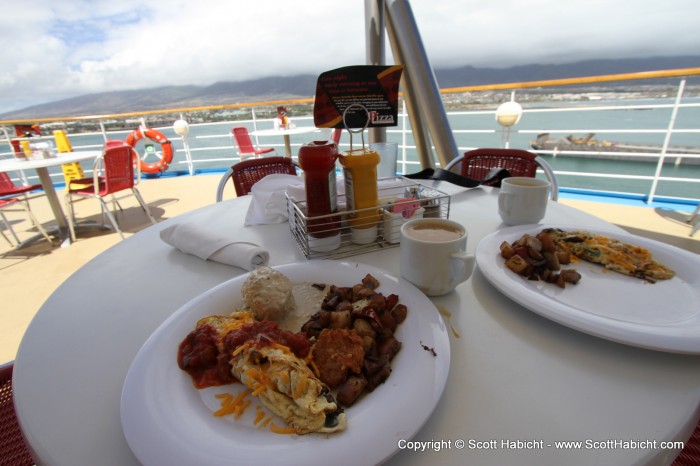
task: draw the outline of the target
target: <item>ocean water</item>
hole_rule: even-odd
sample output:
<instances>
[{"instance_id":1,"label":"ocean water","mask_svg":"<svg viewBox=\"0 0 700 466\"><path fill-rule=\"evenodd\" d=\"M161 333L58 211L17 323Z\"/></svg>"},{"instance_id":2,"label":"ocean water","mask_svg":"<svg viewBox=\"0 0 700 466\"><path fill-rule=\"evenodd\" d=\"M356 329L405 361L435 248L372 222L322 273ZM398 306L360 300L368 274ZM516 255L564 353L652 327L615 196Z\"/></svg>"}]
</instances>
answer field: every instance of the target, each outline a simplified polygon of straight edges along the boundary
<instances>
[{"instance_id":1,"label":"ocean water","mask_svg":"<svg viewBox=\"0 0 700 466\"><path fill-rule=\"evenodd\" d=\"M578 129L575 135L582 137L589 131L597 132L595 138L618 142L662 145L665 133L647 134L607 132L613 130L644 129L667 130L672 112L672 108L593 110L549 113L528 110L557 107L557 102L523 104L525 111L521 120L511 131L509 147L529 149L538 132L565 131L561 133L553 133L552 137L568 136L568 130ZM554 156L543 156L554 168L562 188L587 189L646 195L650 193L653 181L624 179L626 175L653 177L657 168L657 163ZM195 163L196 170L226 169L238 160L230 133L231 127L239 124L229 122L190 126L189 145L194 160L217 160ZM455 140L461 151L478 147L502 147L504 140L502 130L495 121L493 113L466 112L448 116L452 130L464 130L468 133L455 133ZM654 195L696 199L700 198L700 164L674 164L672 159L662 167L661 176L690 181L660 181ZM402 144L405 138L405 152L400 146L400 159L405 155L405 164L399 164L400 171L411 173L420 169L410 129L405 135L400 131L404 122L400 119L399 126L388 129L387 139ZM182 140L173 131L171 127L159 128L172 142L175 155L170 171L188 170ZM673 98L663 99L583 102L577 105L582 109L605 106L636 105L672 105ZM673 128L700 130L700 107L680 108ZM74 134L70 137L74 148L99 148L103 143L101 134L83 135ZM700 147L700 133L673 134L669 146L689 146ZM321 133L291 136L292 148L295 155L301 144L320 137ZM270 137L259 140L261 146L274 145L281 154L284 150L281 137ZM293 118L297 125L314 125L311 116L304 118ZM349 148L349 134L343 131L340 150ZM259 120L257 124L258 129L272 128L271 121ZM604 177L566 175L561 172L580 174L602 173ZM112 139L124 139L128 132L110 133ZM685 98L682 103L700 103L700 98ZM352 139L356 148L360 146L361 138L357 135ZM144 153L143 139L136 148ZM253 129L252 122L243 122L249 129Z\"/></svg>"}]
</instances>

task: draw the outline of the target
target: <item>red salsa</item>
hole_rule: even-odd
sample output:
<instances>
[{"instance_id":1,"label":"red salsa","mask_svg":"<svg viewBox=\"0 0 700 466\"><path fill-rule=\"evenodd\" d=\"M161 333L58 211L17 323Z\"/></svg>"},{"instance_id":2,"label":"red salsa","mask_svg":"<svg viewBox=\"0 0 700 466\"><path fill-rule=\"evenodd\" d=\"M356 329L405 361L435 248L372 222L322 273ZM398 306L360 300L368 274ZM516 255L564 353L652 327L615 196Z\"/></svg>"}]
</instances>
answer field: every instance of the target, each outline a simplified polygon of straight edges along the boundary
<instances>
[{"instance_id":1,"label":"red salsa","mask_svg":"<svg viewBox=\"0 0 700 466\"><path fill-rule=\"evenodd\" d=\"M286 346L298 357L303 359L307 356L310 350L310 344L305 334L301 333L294 333L280 328L276 322L266 321L259 321L247 324L239 328L228 333L224 338L224 346L228 352L232 352L239 346L252 339L257 347L269 346L274 343Z\"/></svg>"},{"instance_id":2,"label":"red salsa","mask_svg":"<svg viewBox=\"0 0 700 466\"><path fill-rule=\"evenodd\" d=\"M229 384L236 381L230 371L230 366L227 358L219 352L216 343L218 335L216 330L211 326L206 324L198 327L188 334L186 338L180 343L178 350L178 366L191 376L195 387L200 388Z\"/></svg>"},{"instance_id":3,"label":"red salsa","mask_svg":"<svg viewBox=\"0 0 700 466\"><path fill-rule=\"evenodd\" d=\"M200 389L215 386L230 384L237 381L231 372L230 360L231 354L238 346L252 340L257 347L268 346L274 343L286 346L299 358L305 358L310 350L310 344L305 334L292 332L280 329L277 323L268 321L263 321L246 324L238 329L231 331L223 337L223 345L224 351L220 352L217 342L220 337L216 329L208 324L201 325L188 334L186 338L180 343L178 350L178 366L190 375L196 388Z\"/></svg>"}]
</instances>

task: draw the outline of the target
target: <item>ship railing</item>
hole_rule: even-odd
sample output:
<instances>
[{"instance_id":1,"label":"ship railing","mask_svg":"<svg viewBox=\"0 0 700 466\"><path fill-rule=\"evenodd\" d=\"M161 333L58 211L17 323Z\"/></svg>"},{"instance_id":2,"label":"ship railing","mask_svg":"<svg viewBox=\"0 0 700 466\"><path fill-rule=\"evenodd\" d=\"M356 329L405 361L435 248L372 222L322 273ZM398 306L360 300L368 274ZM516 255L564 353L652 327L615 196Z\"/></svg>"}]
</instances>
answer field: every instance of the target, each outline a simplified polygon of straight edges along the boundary
<instances>
[{"instance_id":1,"label":"ship railing","mask_svg":"<svg viewBox=\"0 0 700 466\"><path fill-rule=\"evenodd\" d=\"M480 147L509 147L529 148L530 142L539 134L562 135L595 133L596 137L628 135L656 139L660 153L595 151L595 156L614 156L621 159L646 158L656 162L656 169L652 174L555 169L555 173L560 179L562 192L587 191L586 185L589 180L597 180L590 186L598 186L606 180L629 179L645 183L645 190L633 192L618 191L594 187L589 191L634 196L650 202L657 199L693 204L700 201L700 175L670 176L664 173L664 162L671 159L675 165L691 161L700 164L700 154L675 153L672 142L679 136L697 142L691 145L700 146L700 138L695 138L700 132L700 100L683 97L687 76L700 75L700 68L654 72L653 78L680 77L672 103L651 104L627 103L623 100L616 101L614 105L591 105L592 100L583 105L580 101L539 101L536 105L523 100L523 116L521 122L507 132L496 123L496 107L505 100L527 99L527 88L538 88L539 93L550 90L540 82L499 84L442 90L444 100L455 100L455 94L467 94L484 102L476 109L447 111L448 118L460 152ZM156 111L95 117L73 117L16 121L0 121L0 158L12 157L12 123L44 123L47 130L43 139L52 139L51 129L67 129L74 150L99 149L107 139L125 139L132 129L109 130L111 121L129 119L135 128L140 123L164 132L174 144L175 156L170 173L186 174L190 165L195 169L189 172L224 171L239 159L231 133L231 127L241 125L253 130L273 127L272 110L278 105L287 105L292 110L296 104L308 110L306 114L291 116L296 125L313 126L313 117L309 115L312 99L300 99L295 101L270 102ZM574 116L594 112L625 112L634 117L650 112L666 111L670 113L664 124L651 127L641 119L633 126L579 126L533 127L527 122L530 115L557 115L557 122L572 120ZM401 110L398 126L387 129L387 139L399 143L399 173L413 173L421 168L412 139L412 129L404 105ZM222 108L235 108L248 114L242 119L228 119L223 121L201 122L203 112ZM175 135L171 126L149 124L152 115L159 121L189 120L190 134L185 145L182 137ZM657 193L660 184L690 186L690 195L667 196ZM282 149L284 145L280 137L254 137L257 144ZM593 77L545 82L549 86L592 83ZM537 152L547 156L583 155L590 156L592 152L557 150ZM86 132L70 131L75 122L91 122L100 129ZM612 91L602 88L594 92L573 90L566 93L576 97L604 94ZM297 151L308 135L292 139L293 153ZM18 177L23 182L36 182L34 173L26 172ZM58 185L63 180L60 169L50 174ZM341 143L340 150L350 148L347 132ZM595 82L614 82L610 76L602 76ZM628 75L614 75L628 80L633 79ZM312 137L323 138L328 134L319 134Z\"/></svg>"}]
</instances>

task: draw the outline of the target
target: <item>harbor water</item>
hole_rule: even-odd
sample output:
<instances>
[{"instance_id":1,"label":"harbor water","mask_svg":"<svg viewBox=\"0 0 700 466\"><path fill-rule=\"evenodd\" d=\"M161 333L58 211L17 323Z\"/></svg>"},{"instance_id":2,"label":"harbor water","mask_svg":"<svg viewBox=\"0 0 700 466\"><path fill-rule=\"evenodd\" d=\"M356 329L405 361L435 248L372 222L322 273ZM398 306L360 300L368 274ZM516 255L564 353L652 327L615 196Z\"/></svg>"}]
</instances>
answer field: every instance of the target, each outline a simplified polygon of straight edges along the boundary
<instances>
[{"instance_id":1,"label":"harbor water","mask_svg":"<svg viewBox=\"0 0 700 466\"><path fill-rule=\"evenodd\" d=\"M557 102L523 103L524 115L509 135L509 147L529 149L539 132L550 132L553 137L565 137L571 134L582 138L589 132L595 132L595 139L634 144L663 145L673 110L673 98L662 99L591 101L574 104L579 111L545 111L557 108ZM648 162L556 155L543 155L556 172L561 187L565 188L623 193L643 196L649 194L657 167L658 157L650 157ZM225 170L239 160L231 134L231 127L242 125L254 130L252 119L240 122L232 121L220 123L191 124L187 139L196 171ZM449 113L449 121L460 152L480 147L502 147L506 140L504 131L495 121L493 109L480 111L468 110ZM668 157L660 172L660 176L674 179L659 181L655 195L689 199L700 199L700 159L696 159L694 164L685 163L675 164L676 157ZM673 146L700 147L700 106L679 108L673 130L694 130L673 134L669 142L671 153ZM387 128L387 140L399 143L399 172L412 173L420 170L409 122L400 117L398 127ZM182 138L174 133L172 127L158 127L172 142L175 153L169 172L187 171L186 157ZM102 133L74 134L69 135L74 149L93 149L102 147L104 139ZM324 133L318 132L291 136L292 152L295 158L301 144L324 137ZM279 154L284 152L283 140L279 135L259 139L260 146L275 146ZM313 118L309 116L292 119L299 126L313 126ZM272 120L257 120L255 126L259 129L273 128ZM110 139L125 139L129 131L108 133ZM341 149L349 148L349 134L344 130L341 141ZM684 98L682 103L700 103L700 98ZM641 107L634 109L615 109L621 105L633 105ZM142 140L136 148L142 155L145 151ZM356 147L360 145L360 138L355 134L354 143ZM60 169L52 174L61 181ZM631 179L627 176L640 176L644 179ZM640 129L654 131L642 133Z\"/></svg>"}]
</instances>

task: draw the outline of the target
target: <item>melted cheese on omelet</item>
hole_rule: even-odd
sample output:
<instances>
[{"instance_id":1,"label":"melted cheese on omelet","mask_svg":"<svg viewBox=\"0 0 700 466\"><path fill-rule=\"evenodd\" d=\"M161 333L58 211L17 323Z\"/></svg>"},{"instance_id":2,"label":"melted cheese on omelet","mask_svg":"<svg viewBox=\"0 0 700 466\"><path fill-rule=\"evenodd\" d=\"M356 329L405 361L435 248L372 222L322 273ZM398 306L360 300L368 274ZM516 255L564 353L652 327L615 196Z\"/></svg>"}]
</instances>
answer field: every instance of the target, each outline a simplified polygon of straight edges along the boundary
<instances>
[{"instance_id":1,"label":"melted cheese on omelet","mask_svg":"<svg viewBox=\"0 0 700 466\"><path fill-rule=\"evenodd\" d=\"M649 280L656 280L669 279L675 277L675 272L669 268L653 259L652 254L645 248L624 243L616 239L601 235L597 235L584 231L575 231L565 232L555 232L555 241L562 247L581 259L600 264L619 273Z\"/></svg>"},{"instance_id":2,"label":"melted cheese on omelet","mask_svg":"<svg viewBox=\"0 0 700 466\"><path fill-rule=\"evenodd\" d=\"M231 360L232 373L256 395L264 406L284 420L298 434L305 434L314 432L329 433L343 431L346 427L345 414L340 411L337 403L327 395L328 390L306 365L285 347L280 345L259 347L246 343L237 349Z\"/></svg>"}]
</instances>

